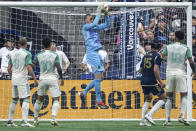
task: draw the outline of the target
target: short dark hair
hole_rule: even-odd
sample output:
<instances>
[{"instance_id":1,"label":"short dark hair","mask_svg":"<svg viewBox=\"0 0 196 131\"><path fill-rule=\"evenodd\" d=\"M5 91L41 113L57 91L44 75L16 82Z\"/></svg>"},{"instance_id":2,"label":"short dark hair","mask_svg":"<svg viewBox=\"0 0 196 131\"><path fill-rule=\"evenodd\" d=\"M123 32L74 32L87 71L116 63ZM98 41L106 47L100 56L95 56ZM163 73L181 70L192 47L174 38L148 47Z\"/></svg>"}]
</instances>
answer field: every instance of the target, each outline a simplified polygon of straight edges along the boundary
<instances>
[{"instance_id":1,"label":"short dark hair","mask_svg":"<svg viewBox=\"0 0 196 131\"><path fill-rule=\"evenodd\" d=\"M23 46L27 44L27 39L25 37L21 37L18 42L19 45Z\"/></svg>"},{"instance_id":2,"label":"short dark hair","mask_svg":"<svg viewBox=\"0 0 196 131\"><path fill-rule=\"evenodd\" d=\"M51 44L51 39L47 37L45 38L43 38L42 43L44 47L45 48L49 48Z\"/></svg>"},{"instance_id":3,"label":"short dark hair","mask_svg":"<svg viewBox=\"0 0 196 131\"><path fill-rule=\"evenodd\" d=\"M152 42L150 41L145 41L144 44L144 46L148 45L152 45Z\"/></svg>"},{"instance_id":4,"label":"short dark hair","mask_svg":"<svg viewBox=\"0 0 196 131\"><path fill-rule=\"evenodd\" d=\"M180 39L178 40L183 40L184 38L184 32L182 31L176 31L175 34L176 38Z\"/></svg>"},{"instance_id":5,"label":"short dark hair","mask_svg":"<svg viewBox=\"0 0 196 131\"><path fill-rule=\"evenodd\" d=\"M57 41L54 39L53 39L50 41L54 43L57 44Z\"/></svg>"},{"instance_id":6,"label":"short dark hair","mask_svg":"<svg viewBox=\"0 0 196 131\"><path fill-rule=\"evenodd\" d=\"M84 16L84 20L86 20L87 17L91 15L92 14L87 14Z\"/></svg>"}]
</instances>

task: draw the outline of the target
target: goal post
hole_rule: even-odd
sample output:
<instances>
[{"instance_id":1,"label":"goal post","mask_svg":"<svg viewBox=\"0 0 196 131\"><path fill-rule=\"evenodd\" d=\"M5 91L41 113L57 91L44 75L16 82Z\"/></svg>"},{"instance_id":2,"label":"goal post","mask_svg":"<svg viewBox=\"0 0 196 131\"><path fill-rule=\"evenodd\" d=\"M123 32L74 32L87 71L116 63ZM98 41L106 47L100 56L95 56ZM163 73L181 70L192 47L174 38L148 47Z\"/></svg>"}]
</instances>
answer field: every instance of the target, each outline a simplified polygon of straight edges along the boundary
<instances>
[{"instance_id":1,"label":"goal post","mask_svg":"<svg viewBox=\"0 0 196 131\"><path fill-rule=\"evenodd\" d=\"M171 2L103 2L108 4L110 8L121 8L121 10L113 10L111 14L116 16L120 14L120 25L113 23L112 31L105 30L102 34L103 41L107 43L112 43L109 41L116 41L116 38L111 37L113 30L116 30L115 25L119 29L114 36L118 36L119 41L118 48L120 53L117 54L117 61L118 65L114 68L112 67L113 70L119 70L118 76L113 78L107 77L105 81L102 85L104 88L103 97L108 97L106 101L110 108L108 111L99 110L97 115L103 115L103 117L93 115L97 110L95 106L96 102L92 102L94 99L94 91L90 92L88 98L92 98L88 102L89 107L79 107L80 103L77 94L80 90L76 89L81 85L77 83L84 83L88 84L90 80L81 80L71 75L80 75L81 72L78 68L76 73L74 68L79 66L72 62L70 63L74 65L70 70L68 75L69 79L65 81L68 83L67 92L62 91L61 97L66 101L61 101L61 109L65 109L67 111L61 113L67 113L63 116L59 116L59 119L127 119L140 119L138 114L141 113L141 104L137 105L137 101L141 101L145 98L140 97L141 89L134 90L135 87L139 88L139 80L137 79L136 68L137 59L136 53L138 42L137 44L138 37L137 33L138 25L138 21L137 12L144 11L149 8L154 9L158 12L159 8L184 8L186 11L185 25L186 29L186 38L187 46L192 50L192 2L179 2L175 3ZM55 38L60 41L61 45L59 48L67 46L64 41L63 38L67 38L70 47L66 49L66 51L73 50L76 52L69 52L70 56L77 61L79 56L81 59L85 53L80 47L71 47L71 44L77 43L80 46L85 42L80 39L82 22L81 20L86 12L83 10L77 11L73 13L69 9L76 7L84 9L86 8L95 13L95 9L101 3L97 2L0 2L0 12L2 7L8 7L14 10L13 16L10 21L16 21L14 24L20 23L20 28L22 28L22 24L18 21L24 21L19 19L20 15L18 17L17 13L20 13L20 10L31 11L26 13L27 15L35 12L41 18L47 18L47 20L36 18L36 22L31 24L37 24L41 21L47 22L51 24L49 29L42 31L49 34L50 38ZM187 65L187 77L188 89L187 112L187 117L188 121L192 121L192 86L191 69L188 63ZM33 39L30 45L33 53L38 53L41 49L40 43L41 37L37 36L30 39ZM1 104L3 111L0 112L0 119L7 119L4 112L8 113L8 108ZM133 33L134 45L127 45L132 38L128 38L130 34L129 30L131 30L130 25L133 24ZM59 12L48 11L47 8L52 8L54 7L61 7ZM83 114L90 117L65 117L70 114L68 112L77 116ZM8 88L9 84L3 80L0 85ZM27 35L29 34L27 29L22 30L22 33ZM59 21L58 25L53 23L53 19L57 19ZM134 15L133 23L126 23L132 21L126 19L130 19ZM126 51L129 47L135 50L132 52ZM8 96L11 98L11 88L5 93L10 93ZM46 8L46 10L36 10L36 8L42 8ZM44 111L46 109L50 110L49 107L42 107ZM45 103L52 104L51 100L49 100ZM31 45L36 41L36 47ZM132 112L132 117L122 117L125 116L129 116ZM63 28L69 28L69 32L68 32ZM112 56L112 61L114 57L112 53L108 51ZM161 115L158 119L162 119L164 115ZM66 23L66 19L69 19L69 24ZM35 88L32 87L32 91L35 93ZM52 29L56 29L54 32L50 33ZM129 60L133 61L129 64L127 64ZM41 111L42 115L47 112ZM49 116L43 118L48 119L51 117ZM70 8L67 10L63 10L63 8ZM0 19L1 23L6 21ZM105 37L104 33L110 35ZM29 36L37 35L32 33ZM101 23L105 19L101 18ZM23 26L28 26L26 22ZM111 49L109 44L107 49ZM134 108L134 112L129 111ZM35 94L34 95L30 98L35 98ZM32 21L33 21L34 16L31 17ZM74 24L70 21L76 21ZM104 87L110 87L110 90ZM136 98L133 100L128 100L132 98ZM67 27L60 28L64 25ZM78 39L74 37L78 35ZM170 20L166 19L167 23ZM80 111L75 111L76 108ZM145 15L141 17L144 19ZM44 29L46 26L42 25ZM126 67L130 65L133 67ZM103 112L109 114L102 114ZM35 9L31 8L35 6ZM74 85L72 89L72 84ZM126 25L129 24L129 27ZM122 110L123 103L124 105ZM117 45L113 45L113 47Z\"/></svg>"}]
</instances>

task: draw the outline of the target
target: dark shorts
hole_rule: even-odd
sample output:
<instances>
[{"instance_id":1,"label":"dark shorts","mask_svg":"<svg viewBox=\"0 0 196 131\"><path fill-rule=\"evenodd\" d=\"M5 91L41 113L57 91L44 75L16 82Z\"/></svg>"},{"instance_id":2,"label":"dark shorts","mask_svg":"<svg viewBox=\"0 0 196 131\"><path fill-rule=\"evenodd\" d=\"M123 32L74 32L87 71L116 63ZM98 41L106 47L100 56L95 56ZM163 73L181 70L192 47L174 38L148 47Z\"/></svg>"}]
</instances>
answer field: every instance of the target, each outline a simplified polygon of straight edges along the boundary
<instances>
[{"instance_id":1,"label":"dark shorts","mask_svg":"<svg viewBox=\"0 0 196 131\"><path fill-rule=\"evenodd\" d=\"M144 95L149 95L151 93L156 96L157 95L158 96L164 94L164 92L165 92L163 88L161 88L160 84L156 83L158 84L152 85L148 85L150 86L146 85L144 86L143 84L142 87Z\"/></svg>"}]
</instances>

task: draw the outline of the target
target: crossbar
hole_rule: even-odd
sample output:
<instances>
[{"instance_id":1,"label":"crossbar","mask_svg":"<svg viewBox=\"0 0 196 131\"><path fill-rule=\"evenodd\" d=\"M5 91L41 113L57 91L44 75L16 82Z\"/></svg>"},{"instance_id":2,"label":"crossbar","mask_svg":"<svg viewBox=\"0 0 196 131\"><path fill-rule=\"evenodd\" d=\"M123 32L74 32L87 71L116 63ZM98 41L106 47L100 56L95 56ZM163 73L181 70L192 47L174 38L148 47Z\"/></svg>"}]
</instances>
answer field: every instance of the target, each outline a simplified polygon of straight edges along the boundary
<instances>
[{"instance_id":1,"label":"crossbar","mask_svg":"<svg viewBox=\"0 0 196 131\"><path fill-rule=\"evenodd\" d=\"M101 3L106 3L111 7L185 7L192 6L192 3L190 2L36 2L9 2L1 1L0 3L0 7L95 7L99 5Z\"/></svg>"}]
</instances>

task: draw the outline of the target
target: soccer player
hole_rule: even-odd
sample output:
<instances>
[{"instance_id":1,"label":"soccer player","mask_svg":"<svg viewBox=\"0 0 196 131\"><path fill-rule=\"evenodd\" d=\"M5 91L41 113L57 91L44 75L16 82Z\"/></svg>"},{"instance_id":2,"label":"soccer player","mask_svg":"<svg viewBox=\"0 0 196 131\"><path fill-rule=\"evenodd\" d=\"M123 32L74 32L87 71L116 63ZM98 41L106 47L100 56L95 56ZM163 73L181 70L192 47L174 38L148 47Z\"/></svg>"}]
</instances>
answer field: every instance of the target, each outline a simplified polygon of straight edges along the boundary
<instances>
[{"instance_id":1,"label":"soccer player","mask_svg":"<svg viewBox=\"0 0 196 131\"><path fill-rule=\"evenodd\" d=\"M22 121L21 126L26 127L35 127L27 122L29 109L30 95L30 87L28 83L28 72L33 77L35 86L38 84L34 73L31 64L32 66L32 58L31 53L26 50L25 50L27 46L27 42L26 38L20 38L19 42L18 43L20 49L10 53L10 57L8 65L8 71L10 76L12 80L12 103L10 104L9 111L9 115L8 122L7 126L18 126L12 122L14 121L12 121L15 109L18 99L19 99L23 100L22 107Z\"/></svg>"},{"instance_id":2,"label":"soccer player","mask_svg":"<svg viewBox=\"0 0 196 131\"><path fill-rule=\"evenodd\" d=\"M14 42L14 40L13 39L9 40L10 39L6 40L5 45L5 47L2 47L0 50L1 65L0 70L0 77L4 78L2 79L6 78L7 75L8 77L8 70L7 72L8 62L10 57L10 53L17 50L15 47Z\"/></svg>"},{"instance_id":3,"label":"soccer player","mask_svg":"<svg viewBox=\"0 0 196 131\"><path fill-rule=\"evenodd\" d=\"M58 82L58 78L60 75L61 82L61 86L65 84L64 83L62 75L62 71L60 65L59 58L58 54L57 54L52 51L51 50L51 45L52 41L48 38L44 38L42 41L42 44L44 48L44 50L37 54L34 59L33 62L34 66L37 63L39 63L40 71L40 76L39 78L40 82L39 82L37 94L38 94L37 99L34 106L34 124L36 127L39 123L38 122L38 117L41 107L41 103L43 102L44 96L45 95L46 95L48 88L50 91L50 96L51 96L53 101L52 110L52 116L51 125L57 126L58 124L55 118L56 118L57 113L59 108L59 98L61 93ZM57 68L57 72L56 70ZM58 71L58 75L57 73Z\"/></svg>"},{"instance_id":4,"label":"soccer player","mask_svg":"<svg viewBox=\"0 0 196 131\"><path fill-rule=\"evenodd\" d=\"M149 126L149 125L146 121L146 120L150 122L153 125L155 125L155 123L152 118L153 114L164 104L165 104L166 98L164 91L165 84L162 81L160 77L159 70L160 65L162 60L159 54L157 53L159 48L158 45L159 44L154 44L150 43L146 42L148 43L145 43L145 48L149 50L148 51L144 57L143 56L142 62L140 66L140 73L142 73L141 82L142 87L145 99L144 106L143 104L142 111L142 120L140 123L141 126ZM152 99L152 95L154 95L158 96L159 100L153 107L150 111L151 112L147 113L150 103ZM149 47L151 44L151 50L150 47Z\"/></svg>"},{"instance_id":5,"label":"soccer player","mask_svg":"<svg viewBox=\"0 0 196 131\"><path fill-rule=\"evenodd\" d=\"M93 75L94 73L95 78L85 89L84 91L79 94L83 105L84 104L85 104L86 95L88 91L94 87L95 87L96 98L97 100L98 105L101 109L105 109L109 107L108 106L104 104L101 98L100 84L101 84L103 76L104 66L101 56L98 52L98 51L102 49L102 46L100 42L99 35L99 31L109 27L109 24L108 13L105 13L105 23L104 23L100 25L98 24L100 17L100 15L102 11L102 7L100 6L98 6L97 10L97 14L94 20L93 17L93 16L89 14L88 13L85 17L85 23L82 28L82 32L84 37L86 48L86 58L87 62L91 67Z\"/></svg>"},{"instance_id":6,"label":"soccer player","mask_svg":"<svg viewBox=\"0 0 196 131\"><path fill-rule=\"evenodd\" d=\"M70 66L70 62L64 52L56 49L56 42L57 41L53 40L52 39L51 50L58 54L61 67L61 68L63 71L63 73L66 73L67 72L67 68Z\"/></svg>"},{"instance_id":7,"label":"soccer player","mask_svg":"<svg viewBox=\"0 0 196 131\"><path fill-rule=\"evenodd\" d=\"M107 53L105 50L99 50L98 52L101 56L104 63L104 69L103 74L105 74L108 69L110 65L110 61ZM89 71L89 73L93 73L92 72L91 66L87 63L86 58L86 54L85 54L83 59L82 62L82 68Z\"/></svg>"},{"instance_id":8,"label":"soccer player","mask_svg":"<svg viewBox=\"0 0 196 131\"><path fill-rule=\"evenodd\" d=\"M187 87L186 72L186 68L185 61L188 59L190 66L192 70L192 74L194 77L195 73L194 63L192 59L192 55L190 50L184 43L183 45L184 39L184 33L181 31L176 31L175 34L175 43L170 44L164 48L162 52L162 56L163 58L166 57L167 59L166 79L166 93L167 97L166 108L166 121L164 125L170 125L170 111L171 111L173 94L175 91L180 93L181 99L181 108L180 115L178 121L182 123L184 123L184 125L189 125L191 124L184 119L184 115L186 110L187 100Z\"/></svg>"}]
</instances>

